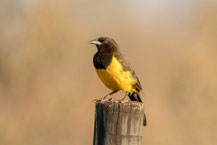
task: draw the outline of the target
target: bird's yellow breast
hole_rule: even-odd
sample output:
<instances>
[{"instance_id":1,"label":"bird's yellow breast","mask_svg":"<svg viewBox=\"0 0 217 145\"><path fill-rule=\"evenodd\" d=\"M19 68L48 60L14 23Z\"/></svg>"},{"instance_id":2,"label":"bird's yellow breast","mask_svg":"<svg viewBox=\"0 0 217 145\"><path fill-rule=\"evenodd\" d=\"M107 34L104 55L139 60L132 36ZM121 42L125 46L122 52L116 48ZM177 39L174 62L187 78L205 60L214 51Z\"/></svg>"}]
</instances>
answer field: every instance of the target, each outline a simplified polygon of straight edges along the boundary
<instances>
[{"instance_id":1,"label":"bird's yellow breast","mask_svg":"<svg viewBox=\"0 0 217 145\"><path fill-rule=\"evenodd\" d=\"M114 90L122 90L126 92L128 91L131 92L133 88L133 86L137 81L132 75L130 71L125 71L124 72L123 67L115 57L113 55L111 62L106 69L96 69L96 72L101 80L109 89Z\"/></svg>"}]
</instances>

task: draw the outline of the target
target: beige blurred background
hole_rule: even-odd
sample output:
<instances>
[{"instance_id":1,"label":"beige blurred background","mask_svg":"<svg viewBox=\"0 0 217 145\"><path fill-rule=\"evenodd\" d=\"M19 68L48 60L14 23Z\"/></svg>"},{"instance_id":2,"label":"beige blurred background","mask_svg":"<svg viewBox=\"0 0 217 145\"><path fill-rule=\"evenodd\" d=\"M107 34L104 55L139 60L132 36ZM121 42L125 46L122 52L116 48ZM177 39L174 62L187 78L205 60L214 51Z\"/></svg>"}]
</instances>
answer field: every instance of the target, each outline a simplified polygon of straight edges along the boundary
<instances>
[{"instance_id":1,"label":"beige blurred background","mask_svg":"<svg viewBox=\"0 0 217 145\"><path fill-rule=\"evenodd\" d=\"M92 100L102 97L110 91L99 80L93 67L92 58L97 49L93 46L86 43L90 40L102 36L108 36L114 38L133 66L142 83L144 92L143 99L145 103L148 122L148 126L144 128L143 145L215 145L217 141L216 137L217 133L217 0L184 0L180 1L168 0L93 0L89 1L81 0L56 0L52 1L46 0L0 0L0 145L91 145L93 140L94 106ZM115 96L123 97L123 93L119 93Z\"/></svg>"}]
</instances>

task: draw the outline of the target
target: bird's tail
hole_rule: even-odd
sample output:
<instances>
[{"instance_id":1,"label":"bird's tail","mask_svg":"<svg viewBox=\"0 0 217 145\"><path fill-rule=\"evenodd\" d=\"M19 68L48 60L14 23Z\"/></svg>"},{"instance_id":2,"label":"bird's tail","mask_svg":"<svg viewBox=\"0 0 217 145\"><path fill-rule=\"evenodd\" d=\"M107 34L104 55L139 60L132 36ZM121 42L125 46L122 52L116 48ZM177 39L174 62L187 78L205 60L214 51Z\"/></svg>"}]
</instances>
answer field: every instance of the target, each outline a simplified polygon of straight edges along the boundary
<instances>
[{"instance_id":1,"label":"bird's tail","mask_svg":"<svg viewBox=\"0 0 217 145\"><path fill-rule=\"evenodd\" d=\"M139 94L140 93L135 93L134 91L133 93L128 95L131 101L135 101L142 102L141 98ZM146 115L144 114L143 122L143 126L146 126L147 124Z\"/></svg>"},{"instance_id":2,"label":"bird's tail","mask_svg":"<svg viewBox=\"0 0 217 145\"><path fill-rule=\"evenodd\" d=\"M128 95L131 101L135 101L142 102L140 95L137 93L133 92L133 93Z\"/></svg>"}]
</instances>

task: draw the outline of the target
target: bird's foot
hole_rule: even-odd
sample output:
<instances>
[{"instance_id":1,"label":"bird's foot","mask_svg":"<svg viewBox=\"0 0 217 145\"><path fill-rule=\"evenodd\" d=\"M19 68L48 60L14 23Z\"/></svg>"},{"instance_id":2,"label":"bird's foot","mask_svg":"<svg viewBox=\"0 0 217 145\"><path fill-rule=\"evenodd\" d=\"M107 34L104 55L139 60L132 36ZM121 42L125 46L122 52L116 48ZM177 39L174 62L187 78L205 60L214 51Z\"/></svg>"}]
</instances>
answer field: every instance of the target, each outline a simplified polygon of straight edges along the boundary
<instances>
[{"instance_id":1,"label":"bird's foot","mask_svg":"<svg viewBox=\"0 0 217 145\"><path fill-rule=\"evenodd\" d=\"M100 102L104 102L109 101L113 98L106 97L105 97L98 99L94 99L93 102L95 103Z\"/></svg>"},{"instance_id":2,"label":"bird's foot","mask_svg":"<svg viewBox=\"0 0 217 145\"><path fill-rule=\"evenodd\" d=\"M122 103L126 103L130 101L128 97L126 97L122 99L118 102Z\"/></svg>"},{"instance_id":3,"label":"bird's foot","mask_svg":"<svg viewBox=\"0 0 217 145\"><path fill-rule=\"evenodd\" d=\"M101 102L105 102L110 100L112 98L101 98L101 100L100 98Z\"/></svg>"},{"instance_id":4,"label":"bird's foot","mask_svg":"<svg viewBox=\"0 0 217 145\"><path fill-rule=\"evenodd\" d=\"M120 103L125 103L130 101L128 97L128 96L130 92L126 92L125 96L120 100Z\"/></svg>"},{"instance_id":5,"label":"bird's foot","mask_svg":"<svg viewBox=\"0 0 217 145\"><path fill-rule=\"evenodd\" d=\"M101 100L99 99L95 99L91 101L94 103L101 102Z\"/></svg>"},{"instance_id":6,"label":"bird's foot","mask_svg":"<svg viewBox=\"0 0 217 145\"><path fill-rule=\"evenodd\" d=\"M94 103L98 102L102 102L111 101L113 99L108 97L110 97L110 96L118 92L118 90L114 90L116 91L113 91L108 94L102 98L101 99L97 99L93 100Z\"/></svg>"}]
</instances>

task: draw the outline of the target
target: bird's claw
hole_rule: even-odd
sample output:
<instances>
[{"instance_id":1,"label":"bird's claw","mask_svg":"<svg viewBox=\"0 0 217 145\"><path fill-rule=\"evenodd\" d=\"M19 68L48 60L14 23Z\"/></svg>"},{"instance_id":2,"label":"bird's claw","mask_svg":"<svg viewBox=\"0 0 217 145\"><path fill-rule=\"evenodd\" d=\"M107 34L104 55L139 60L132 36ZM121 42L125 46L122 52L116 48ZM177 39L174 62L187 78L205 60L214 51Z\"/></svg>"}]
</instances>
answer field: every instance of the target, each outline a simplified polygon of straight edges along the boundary
<instances>
[{"instance_id":1,"label":"bird's claw","mask_svg":"<svg viewBox=\"0 0 217 145\"><path fill-rule=\"evenodd\" d=\"M125 103L130 101L129 98L126 97L126 98L121 99L119 102L121 103Z\"/></svg>"},{"instance_id":2,"label":"bird's claw","mask_svg":"<svg viewBox=\"0 0 217 145\"><path fill-rule=\"evenodd\" d=\"M104 97L100 99L94 99L93 102L96 103L110 101L114 99L112 98L104 98Z\"/></svg>"}]
</instances>

